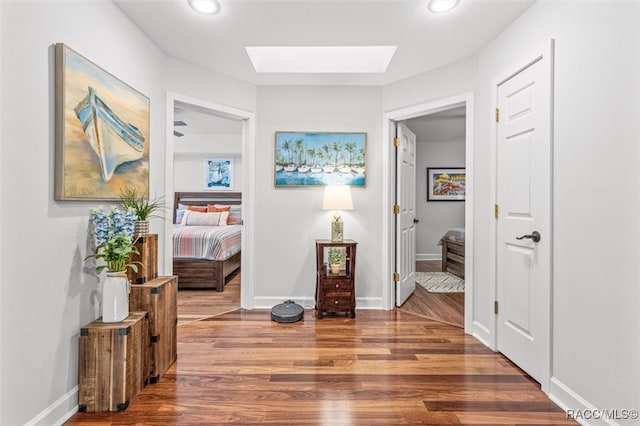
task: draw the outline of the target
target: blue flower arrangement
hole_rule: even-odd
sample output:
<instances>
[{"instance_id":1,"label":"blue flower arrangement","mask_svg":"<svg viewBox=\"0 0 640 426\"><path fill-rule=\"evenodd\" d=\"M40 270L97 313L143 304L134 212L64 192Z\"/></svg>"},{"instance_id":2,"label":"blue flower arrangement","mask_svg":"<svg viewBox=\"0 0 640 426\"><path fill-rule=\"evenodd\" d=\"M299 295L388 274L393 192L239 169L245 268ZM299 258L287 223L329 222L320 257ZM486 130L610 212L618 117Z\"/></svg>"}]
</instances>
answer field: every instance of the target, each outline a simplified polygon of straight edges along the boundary
<instances>
[{"instance_id":1,"label":"blue flower arrangement","mask_svg":"<svg viewBox=\"0 0 640 426\"><path fill-rule=\"evenodd\" d=\"M122 211L114 207L107 211L102 207L91 210L90 219L94 226L94 233L96 244L96 248L95 253L86 257L85 260L90 258L101 259L105 261L106 265L101 265L96 267L96 273L100 273L105 269L109 272L124 272L129 267L137 272L137 264L142 264L139 262L129 262L131 254L139 254L138 250L134 245L134 229L137 218L136 213L130 210Z\"/></svg>"}]
</instances>

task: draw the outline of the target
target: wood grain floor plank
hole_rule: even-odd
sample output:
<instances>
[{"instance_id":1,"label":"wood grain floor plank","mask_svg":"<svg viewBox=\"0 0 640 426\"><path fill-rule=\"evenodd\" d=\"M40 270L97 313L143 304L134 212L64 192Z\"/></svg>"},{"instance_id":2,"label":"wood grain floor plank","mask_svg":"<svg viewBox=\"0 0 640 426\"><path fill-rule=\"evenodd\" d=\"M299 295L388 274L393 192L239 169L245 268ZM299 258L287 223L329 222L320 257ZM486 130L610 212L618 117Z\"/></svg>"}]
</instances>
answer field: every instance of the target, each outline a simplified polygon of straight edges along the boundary
<instances>
[{"instance_id":1,"label":"wood grain floor plank","mask_svg":"<svg viewBox=\"0 0 640 426\"><path fill-rule=\"evenodd\" d=\"M178 360L157 383L146 386L125 411L118 413L76 413L66 425L220 425L229 424L252 425L517 425L559 425L576 424L551 402L534 381L501 355L493 352L459 328L399 309L388 311L358 311L356 319L337 317L316 321L313 311L305 311L304 320L290 325L271 322L269 311L246 311L237 308L215 316L206 316L212 307L200 306L196 296L189 294L179 305L179 316L182 320L178 329ZM223 293L211 292L214 296L224 295L230 287L228 283Z\"/></svg>"},{"instance_id":2,"label":"wood grain floor plank","mask_svg":"<svg viewBox=\"0 0 640 426\"><path fill-rule=\"evenodd\" d=\"M430 293L417 283L415 293L398 309L444 323L458 327L464 327L464 293ZM416 261L416 271L421 272L437 272L441 271L441 260L434 260L432 261Z\"/></svg>"}]
</instances>

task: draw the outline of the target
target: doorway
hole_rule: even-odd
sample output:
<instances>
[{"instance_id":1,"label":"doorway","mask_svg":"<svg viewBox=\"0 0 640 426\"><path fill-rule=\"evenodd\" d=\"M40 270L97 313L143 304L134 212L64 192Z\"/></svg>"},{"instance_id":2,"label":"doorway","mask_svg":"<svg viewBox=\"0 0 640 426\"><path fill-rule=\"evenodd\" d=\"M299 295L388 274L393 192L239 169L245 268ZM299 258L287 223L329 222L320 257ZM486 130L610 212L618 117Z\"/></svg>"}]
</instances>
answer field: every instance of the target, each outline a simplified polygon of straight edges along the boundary
<instances>
[{"instance_id":1,"label":"doorway","mask_svg":"<svg viewBox=\"0 0 640 426\"><path fill-rule=\"evenodd\" d=\"M242 183L242 219L243 223L241 260L242 268L241 272L240 307L249 309L253 308L254 281L253 260L254 235L253 226L253 172L255 165L249 147L254 144L255 134L255 115L250 112L190 97L168 92L166 107L165 192L171 200L175 190L174 176L176 168L174 161L176 152L181 153L180 149L176 147L174 131L180 132L180 127L173 127L176 120L176 110L188 110L211 116L213 120L218 120L218 124L227 125L237 125L241 126L239 156L242 160L242 166L238 176ZM172 247L173 221L169 219L165 221L165 252L164 259L165 271L168 275L173 273ZM173 215L173 205L167 214L170 219ZM194 155L201 155L205 152L195 152Z\"/></svg>"},{"instance_id":2,"label":"doorway","mask_svg":"<svg viewBox=\"0 0 640 426\"><path fill-rule=\"evenodd\" d=\"M462 95L404 108L383 114L383 132L386 149L383 150L383 179L388 183L383 193L383 205L385 210L383 217L383 256L388 259L388 263L382 267L388 272L389 282L384 282L383 297L386 309L393 309L395 305L396 283L394 276L396 269L396 244L395 227L396 219L392 207L396 198L395 179L396 179L394 142L396 123L402 121L424 116L459 107L465 109L465 136L465 158L464 165L467 176L473 177L473 94ZM465 263L464 324L465 332L471 333L473 300L473 180L467 177L464 214L466 234L465 255Z\"/></svg>"},{"instance_id":3,"label":"doorway","mask_svg":"<svg viewBox=\"0 0 640 426\"><path fill-rule=\"evenodd\" d=\"M416 136L415 218L416 236L415 260L416 278L415 295L402 305L402 310L462 328L464 327L464 255L459 253L464 249L465 207L464 197L452 194L459 192L458 178L463 175L465 164L465 135L466 107L464 105L402 121ZM432 185L438 183L451 199L439 196L433 196L428 193ZM442 177L449 176L450 182L439 182L432 178L436 173Z\"/></svg>"}]
</instances>

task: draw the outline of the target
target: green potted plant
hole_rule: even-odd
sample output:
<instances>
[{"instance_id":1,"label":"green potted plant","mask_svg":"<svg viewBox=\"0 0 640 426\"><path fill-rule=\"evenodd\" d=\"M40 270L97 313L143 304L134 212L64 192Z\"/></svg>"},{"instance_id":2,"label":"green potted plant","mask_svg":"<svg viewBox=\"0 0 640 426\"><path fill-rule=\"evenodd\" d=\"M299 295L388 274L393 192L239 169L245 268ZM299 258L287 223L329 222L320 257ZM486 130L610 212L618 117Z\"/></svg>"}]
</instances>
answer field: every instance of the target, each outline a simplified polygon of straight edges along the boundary
<instances>
[{"instance_id":1,"label":"green potted plant","mask_svg":"<svg viewBox=\"0 0 640 426\"><path fill-rule=\"evenodd\" d=\"M134 188L128 189L120 193L120 203L124 209L132 211L136 214L137 218L135 225L134 234L137 236L145 236L149 234L149 219L155 216L155 212L164 208L164 201L163 197L150 198L148 193L143 194L139 193L137 189Z\"/></svg>"},{"instance_id":2,"label":"green potted plant","mask_svg":"<svg viewBox=\"0 0 640 426\"><path fill-rule=\"evenodd\" d=\"M341 265L346 261L346 255L345 250L337 247L331 247L328 251L328 262L330 266L331 272L334 274L338 274L340 270Z\"/></svg>"},{"instance_id":3,"label":"green potted plant","mask_svg":"<svg viewBox=\"0 0 640 426\"><path fill-rule=\"evenodd\" d=\"M133 243L131 236L125 232L121 231L113 235L105 242L97 246L95 253L87 256L85 260L91 258L102 259L105 264L96 266L96 273L99 274L106 269L107 273L115 274L120 273L125 273L127 268L131 268L136 273L138 269L137 264L141 264L141 262L130 262L130 258L132 254L140 254L137 248Z\"/></svg>"}]
</instances>

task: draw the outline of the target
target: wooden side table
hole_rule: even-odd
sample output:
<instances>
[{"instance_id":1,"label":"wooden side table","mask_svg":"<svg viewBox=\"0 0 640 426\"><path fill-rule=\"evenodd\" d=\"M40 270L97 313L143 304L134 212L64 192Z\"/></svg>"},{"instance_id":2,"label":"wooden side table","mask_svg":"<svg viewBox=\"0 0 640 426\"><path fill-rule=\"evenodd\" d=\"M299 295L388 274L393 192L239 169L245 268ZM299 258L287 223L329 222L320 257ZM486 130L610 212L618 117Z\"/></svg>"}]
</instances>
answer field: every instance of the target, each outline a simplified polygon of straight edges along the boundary
<instances>
[{"instance_id":1,"label":"wooden side table","mask_svg":"<svg viewBox=\"0 0 640 426\"><path fill-rule=\"evenodd\" d=\"M316 257L317 261L316 282L316 317L321 320L325 313L332 313L343 312L348 313L351 318L355 318L355 273L356 251L357 242L353 240L344 240L341 242L335 242L330 240L316 239ZM344 264L337 273L332 273L329 268L327 259L329 248L339 248L345 251L346 257Z\"/></svg>"},{"instance_id":2,"label":"wooden side table","mask_svg":"<svg viewBox=\"0 0 640 426\"><path fill-rule=\"evenodd\" d=\"M178 276L162 276L141 284L132 284L129 299L129 311L147 311L149 315L149 340L150 344L147 374L144 378L151 383L156 383L160 378L177 359L177 296Z\"/></svg>"},{"instance_id":3,"label":"wooden side table","mask_svg":"<svg viewBox=\"0 0 640 426\"><path fill-rule=\"evenodd\" d=\"M81 328L79 340L79 388L78 395L79 411L86 412L121 411L127 408L131 400L141 391L145 384L148 341L148 312L132 312L125 320L115 323L105 323L99 319Z\"/></svg>"}]
</instances>

